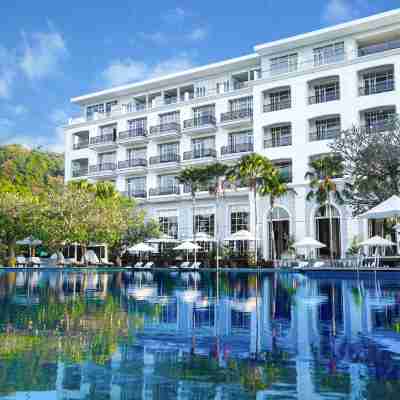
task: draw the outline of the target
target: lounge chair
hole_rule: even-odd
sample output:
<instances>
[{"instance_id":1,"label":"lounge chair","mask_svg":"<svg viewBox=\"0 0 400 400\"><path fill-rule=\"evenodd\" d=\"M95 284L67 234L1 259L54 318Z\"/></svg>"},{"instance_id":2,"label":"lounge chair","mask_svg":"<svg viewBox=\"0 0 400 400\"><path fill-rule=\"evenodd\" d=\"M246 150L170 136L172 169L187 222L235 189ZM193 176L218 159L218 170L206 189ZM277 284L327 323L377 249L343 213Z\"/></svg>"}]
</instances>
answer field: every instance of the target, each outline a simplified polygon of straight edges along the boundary
<instances>
[{"instance_id":1,"label":"lounge chair","mask_svg":"<svg viewBox=\"0 0 400 400\"><path fill-rule=\"evenodd\" d=\"M26 266L28 263L25 257L23 256L17 256L16 259L16 266Z\"/></svg>"},{"instance_id":2,"label":"lounge chair","mask_svg":"<svg viewBox=\"0 0 400 400\"><path fill-rule=\"evenodd\" d=\"M196 270L200 268L201 264L201 262L195 262L191 265L190 269L196 269Z\"/></svg>"},{"instance_id":3,"label":"lounge chair","mask_svg":"<svg viewBox=\"0 0 400 400\"><path fill-rule=\"evenodd\" d=\"M134 266L134 268L142 268L143 266L143 262L137 262Z\"/></svg>"},{"instance_id":4,"label":"lounge chair","mask_svg":"<svg viewBox=\"0 0 400 400\"><path fill-rule=\"evenodd\" d=\"M154 262L150 261L151 262L147 262L143 267L145 269L150 269L154 266Z\"/></svg>"},{"instance_id":5,"label":"lounge chair","mask_svg":"<svg viewBox=\"0 0 400 400\"><path fill-rule=\"evenodd\" d=\"M29 264L32 266L40 266L41 264L42 263L40 258L38 257L31 257L29 261Z\"/></svg>"},{"instance_id":6,"label":"lounge chair","mask_svg":"<svg viewBox=\"0 0 400 400\"><path fill-rule=\"evenodd\" d=\"M188 261L184 261L186 262L182 262L179 267L181 269L188 269L190 266L190 262Z\"/></svg>"}]
</instances>

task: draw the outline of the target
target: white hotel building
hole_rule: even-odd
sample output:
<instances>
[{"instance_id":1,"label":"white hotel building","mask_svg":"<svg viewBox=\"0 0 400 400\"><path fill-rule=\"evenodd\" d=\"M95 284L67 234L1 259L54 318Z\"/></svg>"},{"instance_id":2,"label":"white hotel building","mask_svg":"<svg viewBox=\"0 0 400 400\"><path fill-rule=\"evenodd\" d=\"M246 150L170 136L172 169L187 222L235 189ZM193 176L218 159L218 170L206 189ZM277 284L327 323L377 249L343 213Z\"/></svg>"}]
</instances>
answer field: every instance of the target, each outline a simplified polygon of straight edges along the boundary
<instances>
[{"instance_id":1,"label":"white hotel building","mask_svg":"<svg viewBox=\"0 0 400 400\"><path fill-rule=\"evenodd\" d=\"M328 144L339 131L356 125L381 126L400 106L400 10L395 10L321 30L255 46L252 54L192 69L171 75L118 87L73 98L72 102L82 108L82 116L70 119L65 129L65 181L87 178L91 181L105 180L114 182L118 190L138 199L150 216L158 219L164 232L179 238L191 237L193 217L190 194L176 182L175 177L183 167L216 162L231 163L252 152L265 155L280 167L295 191L280 200L273 215L280 254L284 250L289 237L299 239L307 235L327 242L327 213L317 205L306 201L307 185L305 178L310 159L329 152ZM248 190L227 188L222 205L217 211L215 199L206 191L197 193L196 229L214 234L216 223L221 239L244 227L254 232L254 212ZM350 209L335 204L335 253L343 256L353 236L366 237L367 223L352 219ZM258 200L258 231L261 238L261 250L266 259L269 254L268 198Z\"/></svg>"}]
</instances>

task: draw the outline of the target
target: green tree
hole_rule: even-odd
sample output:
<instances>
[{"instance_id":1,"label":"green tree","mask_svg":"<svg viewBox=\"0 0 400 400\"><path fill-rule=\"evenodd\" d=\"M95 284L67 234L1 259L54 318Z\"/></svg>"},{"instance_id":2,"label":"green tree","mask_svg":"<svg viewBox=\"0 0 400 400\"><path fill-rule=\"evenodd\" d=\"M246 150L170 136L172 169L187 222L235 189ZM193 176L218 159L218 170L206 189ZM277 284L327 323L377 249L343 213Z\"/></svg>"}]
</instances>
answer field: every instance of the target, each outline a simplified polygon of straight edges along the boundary
<instances>
[{"instance_id":1,"label":"green tree","mask_svg":"<svg viewBox=\"0 0 400 400\"><path fill-rule=\"evenodd\" d=\"M347 191L346 187L341 190L338 186L337 179L343 175L344 166L341 157L334 154L330 154L314 160L309 163L310 169L306 174L304 178L309 179L309 191L306 197L306 201L315 201L320 207L325 206L328 211L329 227L330 255L333 260L333 235L332 212L332 201L334 201L340 205L344 204L344 200L347 195Z\"/></svg>"}]
</instances>

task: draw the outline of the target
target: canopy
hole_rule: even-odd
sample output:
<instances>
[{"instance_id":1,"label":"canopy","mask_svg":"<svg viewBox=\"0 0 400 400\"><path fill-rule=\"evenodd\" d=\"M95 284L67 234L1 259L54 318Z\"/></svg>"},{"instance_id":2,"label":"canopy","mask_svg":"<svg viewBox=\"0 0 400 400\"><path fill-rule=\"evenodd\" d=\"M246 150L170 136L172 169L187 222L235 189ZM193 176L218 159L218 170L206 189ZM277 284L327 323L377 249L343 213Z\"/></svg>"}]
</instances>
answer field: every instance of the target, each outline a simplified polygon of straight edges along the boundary
<instances>
[{"instance_id":1,"label":"canopy","mask_svg":"<svg viewBox=\"0 0 400 400\"><path fill-rule=\"evenodd\" d=\"M42 244L42 241L34 238L32 237L28 237L24 239L16 242L17 245L21 245L34 246L38 246Z\"/></svg>"},{"instance_id":2,"label":"canopy","mask_svg":"<svg viewBox=\"0 0 400 400\"><path fill-rule=\"evenodd\" d=\"M188 241L205 242L215 242L216 240L216 239L204 232L198 232L200 233L196 233L195 237L190 237L192 238L187 239Z\"/></svg>"},{"instance_id":3,"label":"canopy","mask_svg":"<svg viewBox=\"0 0 400 400\"><path fill-rule=\"evenodd\" d=\"M155 252L156 250L151 246L145 243L140 243L128 248L128 250L130 253L141 252Z\"/></svg>"},{"instance_id":4,"label":"canopy","mask_svg":"<svg viewBox=\"0 0 400 400\"><path fill-rule=\"evenodd\" d=\"M360 218L375 219L380 219L389 218L393 217L400 216L400 197L394 194L393 196L374 207L368 211L360 215Z\"/></svg>"},{"instance_id":5,"label":"canopy","mask_svg":"<svg viewBox=\"0 0 400 400\"><path fill-rule=\"evenodd\" d=\"M164 234L161 234L159 238L151 238L145 241L148 243L178 243L180 242L176 239L163 233Z\"/></svg>"},{"instance_id":6,"label":"canopy","mask_svg":"<svg viewBox=\"0 0 400 400\"><path fill-rule=\"evenodd\" d=\"M395 245L395 243L394 243L389 240L383 238L377 235L376 235L360 243L361 246L378 247L389 247Z\"/></svg>"},{"instance_id":7,"label":"canopy","mask_svg":"<svg viewBox=\"0 0 400 400\"><path fill-rule=\"evenodd\" d=\"M183 250L192 251L201 249L201 246L198 245L188 241L186 241L184 242L178 246L173 249L176 250Z\"/></svg>"},{"instance_id":8,"label":"canopy","mask_svg":"<svg viewBox=\"0 0 400 400\"><path fill-rule=\"evenodd\" d=\"M293 244L293 247L297 248L314 249L326 247L326 245L318 241L313 238L309 237L306 237L301 240Z\"/></svg>"},{"instance_id":9,"label":"canopy","mask_svg":"<svg viewBox=\"0 0 400 400\"><path fill-rule=\"evenodd\" d=\"M247 230L240 230L224 239L227 241L255 241L254 234ZM257 240L259 240L258 237Z\"/></svg>"}]
</instances>

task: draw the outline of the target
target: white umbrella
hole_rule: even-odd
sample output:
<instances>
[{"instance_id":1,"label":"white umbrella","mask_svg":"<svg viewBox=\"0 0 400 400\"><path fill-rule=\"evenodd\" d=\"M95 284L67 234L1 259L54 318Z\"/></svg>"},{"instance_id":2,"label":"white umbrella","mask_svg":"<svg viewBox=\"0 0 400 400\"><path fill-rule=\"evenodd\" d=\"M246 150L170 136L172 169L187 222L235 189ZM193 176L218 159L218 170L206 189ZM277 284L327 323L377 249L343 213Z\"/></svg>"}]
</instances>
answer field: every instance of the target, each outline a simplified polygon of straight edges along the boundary
<instances>
[{"instance_id":1,"label":"white umbrella","mask_svg":"<svg viewBox=\"0 0 400 400\"><path fill-rule=\"evenodd\" d=\"M194 241L194 238L196 242L215 242L216 240L215 238L211 236L204 232L198 232L200 233L196 233L195 237L192 237L186 240L190 241Z\"/></svg>"},{"instance_id":2,"label":"white umbrella","mask_svg":"<svg viewBox=\"0 0 400 400\"><path fill-rule=\"evenodd\" d=\"M400 197L394 194L393 196L359 216L360 218L375 219L380 219L389 218L393 217L400 216Z\"/></svg>"},{"instance_id":3,"label":"white umbrella","mask_svg":"<svg viewBox=\"0 0 400 400\"><path fill-rule=\"evenodd\" d=\"M133 253L139 253L140 261L141 259L141 253L152 252L156 252L156 249L151 246L147 244L142 242L142 243L137 244L129 248L128 247L128 252Z\"/></svg>"},{"instance_id":4,"label":"white umbrella","mask_svg":"<svg viewBox=\"0 0 400 400\"><path fill-rule=\"evenodd\" d=\"M232 234L226 238L224 239L227 241L255 241L254 234L247 230L240 230L235 233ZM259 240L259 238L256 239Z\"/></svg>"},{"instance_id":5,"label":"white umbrella","mask_svg":"<svg viewBox=\"0 0 400 400\"><path fill-rule=\"evenodd\" d=\"M38 246L42 244L42 241L34 238L32 237L28 237L24 239L16 242L17 245L28 246L29 246L29 255L31 258L32 251L32 247L34 247Z\"/></svg>"},{"instance_id":6,"label":"white umbrella","mask_svg":"<svg viewBox=\"0 0 400 400\"><path fill-rule=\"evenodd\" d=\"M188 262L189 255L189 251L195 251L201 249L201 246L198 245L188 241L186 241L173 249L178 251L183 250L181 251L186 250L187 252L187 260Z\"/></svg>"},{"instance_id":7,"label":"white umbrella","mask_svg":"<svg viewBox=\"0 0 400 400\"><path fill-rule=\"evenodd\" d=\"M158 238L151 238L145 241L148 243L178 243L180 242L176 239L172 237L165 234L163 234Z\"/></svg>"},{"instance_id":8,"label":"white umbrella","mask_svg":"<svg viewBox=\"0 0 400 400\"><path fill-rule=\"evenodd\" d=\"M300 248L306 249L310 251L313 249L316 249L326 247L326 245L322 243L311 237L306 237L298 241L293 244L293 247L301 249Z\"/></svg>"},{"instance_id":9,"label":"white umbrella","mask_svg":"<svg viewBox=\"0 0 400 400\"><path fill-rule=\"evenodd\" d=\"M360 243L361 246L376 247L389 247L394 245L396 244L387 239L385 239L377 235L376 235Z\"/></svg>"},{"instance_id":10,"label":"white umbrella","mask_svg":"<svg viewBox=\"0 0 400 400\"><path fill-rule=\"evenodd\" d=\"M84 257L87 263L90 264L97 264L99 263L99 259L96 254L93 250L88 250L85 255Z\"/></svg>"}]
</instances>

